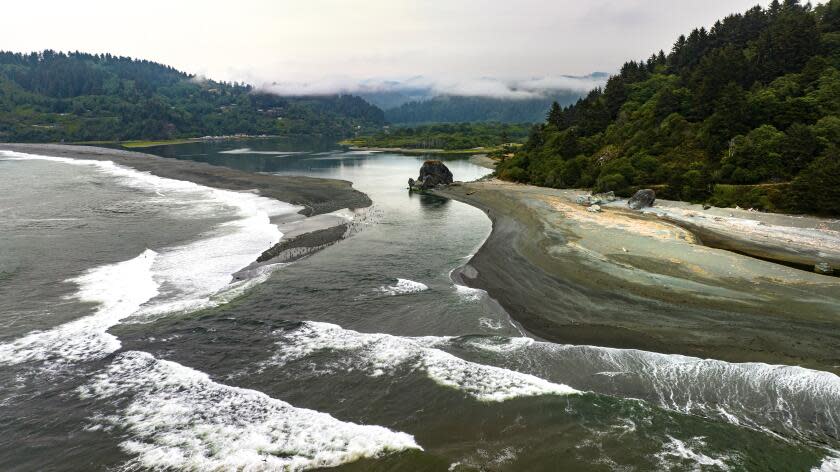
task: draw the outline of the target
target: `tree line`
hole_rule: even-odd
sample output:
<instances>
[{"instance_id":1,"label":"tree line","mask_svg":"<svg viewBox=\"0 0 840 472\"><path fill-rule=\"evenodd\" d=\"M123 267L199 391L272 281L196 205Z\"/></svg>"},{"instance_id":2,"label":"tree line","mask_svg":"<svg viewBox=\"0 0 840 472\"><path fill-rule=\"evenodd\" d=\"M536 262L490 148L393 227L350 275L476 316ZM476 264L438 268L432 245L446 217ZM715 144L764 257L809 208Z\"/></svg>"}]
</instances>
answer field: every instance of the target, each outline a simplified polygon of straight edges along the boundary
<instances>
[{"instance_id":1,"label":"tree line","mask_svg":"<svg viewBox=\"0 0 840 472\"><path fill-rule=\"evenodd\" d=\"M581 187L627 194L640 187L655 187L664 197L723 205L740 205L772 210L840 214L840 0L831 0L815 7L795 0L774 1L766 8L757 6L742 14L732 14L709 28L700 28L678 38L669 52L659 51L643 61L628 61L607 83L570 106L553 105L544 123L533 128L526 143L514 157L501 163L496 171L501 178L551 187Z\"/></svg>"},{"instance_id":2,"label":"tree line","mask_svg":"<svg viewBox=\"0 0 840 472\"><path fill-rule=\"evenodd\" d=\"M413 127L394 127L372 135L362 136L354 140L354 144L371 147L422 149L466 150L481 147L495 147L510 143L518 143L523 141L527 138L530 128L529 124L489 123L442 123L430 125L424 125Z\"/></svg>"},{"instance_id":3,"label":"tree line","mask_svg":"<svg viewBox=\"0 0 840 472\"><path fill-rule=\"evenodd\" d=\"M534 123L543 121L546 112L555 101L561 104L572 104L581 97L581 92L570 90L556 90L543 97L513 99L471 96L443 95L425 100L413 101L385 111L386 121L396 124L413 124L477 122Z\"/></svg>"},{"instance_id":4,"label":"tree line","mask_svg":"<svg viewBox=\"0 0 840 472\"><path fill-rule=\"evenodd\" d=\"M342 137L351 136L362 130L378 129L384 122L384 112L358 97L346 95L311 97L282 97L257 91L249 84L212 81L187 74L162 64L107 54L66 53L48 50L27 54L0 51L0 141L58 142L63 141L100 141L142 139L146 140L234 134L269 135L309 134Z\"/></svg>"}]
</instances>

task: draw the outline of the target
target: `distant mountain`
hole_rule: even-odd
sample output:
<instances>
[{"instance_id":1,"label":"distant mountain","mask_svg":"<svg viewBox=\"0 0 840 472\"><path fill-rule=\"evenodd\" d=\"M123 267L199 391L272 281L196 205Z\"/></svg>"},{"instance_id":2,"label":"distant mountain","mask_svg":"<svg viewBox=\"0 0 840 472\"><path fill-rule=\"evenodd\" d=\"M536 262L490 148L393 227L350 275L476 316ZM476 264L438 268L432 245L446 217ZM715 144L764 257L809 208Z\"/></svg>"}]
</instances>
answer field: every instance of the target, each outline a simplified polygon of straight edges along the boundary
<instances>
[{"instance_id":1,"label":"distant mountain","mask_svg":"<svg viewBox=\"0 0 840 472\"><path fill-rule=\"evenodd\" d=\"M254 134L284 135L291 134L315 134L342 137L354 135L358 130L378 128L384 123L383 111L356 96L340 95L313 97L284 97L256 91L249 85L200 79L161 64L106 54L63 53L48 50L43 52L27 54L0 52L0 141L76 141L178 138L211 135Z\"/></svg>"},{"instance_id":2,"label":"distant mountain","mask_svg":"<svg viewBox=\"0 0 840 472\"><path fill-rule=\"evenodd\" d=\"M427 100L433 97L434 93L432 89L426 87L410 88L404 88L400 87L389 90L384 90L355 92L355 94L383 110L393 109L410 102Z\"/></svg>"},{"instance_id":3,"label":"distant mountain","mask_svg":"<svg viewBox=\"0 0 840 472\"><path fill-rule=\"evenodd\" d=\"M583 96L585 92L570 90L556 90L535 98L519 98L515 99L473 96L443 95L420 101L412 101L392 109L386 109L385 117L388 122L398 124L445 123L466 122L534 123L544 121L554 100L564 106L573 104Z\"/></svg>"},{"instance_id":4,"label":"distant mountain","mask_svg":"<svg viewBox=\"0 0 840 472\"><path fill-rule=\"evenodd\" d=\"M387 120L396 124L448 123L469 122L495 122L516 123L544 121L551 104L555 101L564 106L575 102L591 90L604 85L610 74L602 72L597 72L584 76L562 75L516 80L486 78L470 81L437 84L423 77L415 77L405 81L390 81L382 83L363 83L356 94L385 111ZM498 95L488 94L488 90L497 91Z\"/></svg>"}]
</instances>

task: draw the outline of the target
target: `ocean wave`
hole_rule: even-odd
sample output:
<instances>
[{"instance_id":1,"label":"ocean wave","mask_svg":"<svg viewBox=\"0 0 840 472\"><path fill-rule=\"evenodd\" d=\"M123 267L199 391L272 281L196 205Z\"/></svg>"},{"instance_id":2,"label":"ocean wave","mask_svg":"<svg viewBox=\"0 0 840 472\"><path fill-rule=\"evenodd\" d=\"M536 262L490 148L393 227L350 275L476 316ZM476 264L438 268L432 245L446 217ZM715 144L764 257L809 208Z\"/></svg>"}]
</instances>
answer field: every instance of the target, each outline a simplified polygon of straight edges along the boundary
<instances>
[{"instance_id":1,"label":"ocean wave","mask_svg":"<svg viewBox=\"0 0 840 472\"><path fill-rule=\"evenodd\" d=\"M138 310L142 304L158 295L158 285L152 278L152 267L158 254L150 250L146 250L134 259L89 270L82 275L68 281L78 284L79 288L74 297L85 302L99 303L95 314L66 323L50 330L34 332L6 344L0 345L0 364L18 364L23 362L52 360L58 363L75 362L103 356L120 348L120 343L117 338L106 332L109 328Z\"/></svg>"},{"instance_id":2,"label":"ocean wave","mask_svg":"<svg viewBox=\"0 0 840 472\"><path fill-rule=\"evenodd\" d=\"M481 300L486 294L486 291L479 289L469 287L463 285L455 284L454 286L457 295L464 301L473 302Z\"/></svg>"},{"instance_id":3,"label":"ocean wave","mask_svg":"<svg viewBox=\"0 0 840 472\"><path fill-rule=\"evenodd\" d=\"M686 470L685 468L690 466L693 470L717 470L726 471L730 469L726 461L731 458L724 456L715 458L699 451L706 447L705 442L702 437L695 437L687 441L683 441L668 435L669 441L663 445L662 451L655 455L660 462L661 470Z\"/></svg>"},{"instance_id":4,"label":"ocean wave","mask_svg":"<svg viewBox=\"0 0 840 472\"><path fill-rule=\"evenodd\" d=\"M478 321L479 321L479 326L496 331L503 329L503 325L500 321L485 317L481 317Z\"/></svg>"},{"instance_id":5,"label":"ocean wave","mask_svg":"<svg viewBox=\"0 0 840 472\"><path fill-rule=\"evenodd\" d=\"M342 329L339 325L317 322L305 322L298 328L291 331L278 331L274 333L282 339L277 343L279 350L267 364L274 365L284 365L321 351L342 351L342 362L351 362L354 369L365 372L372 376L379 376L394 372L398 368L406 366L425 373L429 378L440 385L461 391L481 401L498 402L520 397L544 395L566 395L580 392L565 385L550 382L534 376L492 366L467 361L436 348L438 344L447 343L448 337L402 337L377 333L371 334Z\"/></svg>"},{"instance_id":6,"label":"ocean wave","mask_svg":"<svg viewBox=\"0 0 840 472\"><path fill-rule=\"evenodd\" d=\"M811 469L811 472L840 472L840 457L834 454L834 456L826 456L818 466ZM836 454L840 454L835 451Z\"/></svg>"},{"instance_id":7,"label":"ocean wave","mask_svg":"<svg viewBox=\"0 0 840 472\"><path fill-rule=\"evenodd\" d=\"M120 407L119 413L108 416L95 416L89 429L122 429L130 435L119 444L124 452L135 457L121 468L125 470L147 469L160 470L301 470L320 467L330 467L364 458L374 458L393 452L420 448L412 436L379 426L369 426L340 421L328 414L296 407L256 391L216 383L205 374L173 362L157 359L147 353L131 351L120 354L102 373L77 391L84 398L106 399Z\"/></svg>"},{"instance_id":8,"label":"ocean wave","mask_svg":"<svg viewBox=\"0 0 840 472\"><path fill-rule=\"evenodd\" d=\"M756 363L730 363L724 361L627 349L566 345L535 341L529 338L471 337L449 341L453 345L499 355L496 362L502 365L527 365L527 372L549 380L560 377L575 387L613 396L639 398L672 411L713 418L758 430L777 437L780 433L789 438L799 438L819 444L837 444L840 438L840 377L832 373L799 367Z\"/></svg>"},{"instance_id":9,"label":"ocean wave","mask_svg":"<svg viewBox=\"0 0 840 472\"><path fill-rule=\"evenodd\" d=\"M397 278L397 283L393 285L383 286L378 289L378 291L384 294L392 296L417 293L428 290L428 286L422 283L406 279Z\"/></svg>"},{"instance_id":10,"label":"ocean wave","mask_svg":"<svg viewBox=\"0 0 840 472\"><path fill-rule=\"evenodd\" d=\"M36 159L74 165L90 166L111 176L120 184L149 192L152 199L161 197L151 195L164 194L166 198L191 207L225 208L233 220L218 225L192 242L155 251L148 250L132 260L91 269L82 276L68 281L79 286L74 298L99 304L94 314L59 326L47 331L34 332L0 347L0 362L10 364L32 361L50 361L54 363L78 362L86 359L102 357L120 348L119 340L106 332L109 328L129 317L152 317L170 313L194 311L223 303L252 284L241 281L231 285L233 274L252 263L265 250L278 242L282 235L276 226L270 222L270 217L297 212L300 207L246 192L236 192L216 189L178 180L163 178L105 161L84 160L0 151L0 155L10 159ZM260 280L265 280L265 274L258 274Z\"/></svg>"}]
</instances>

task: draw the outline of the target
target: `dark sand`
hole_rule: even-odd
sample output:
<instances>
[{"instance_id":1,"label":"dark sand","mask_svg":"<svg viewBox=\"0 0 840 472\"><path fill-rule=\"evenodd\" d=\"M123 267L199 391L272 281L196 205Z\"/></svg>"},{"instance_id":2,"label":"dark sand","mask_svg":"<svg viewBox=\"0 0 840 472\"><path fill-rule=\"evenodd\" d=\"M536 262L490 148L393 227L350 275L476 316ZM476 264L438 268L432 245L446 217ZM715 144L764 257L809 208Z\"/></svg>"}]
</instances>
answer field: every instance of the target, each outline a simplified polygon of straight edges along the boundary
<instances>
[{"instance_id":1,"label":"dark sand","mask_svg":"<svg viewBox=\"0 0 840 472\"><path fill-rule=\"evenodd\" d=\"M0 149L34 154L82 159L109 161L161 177L187 181L206 186L235 191L256 191L259 195L302 206L301 215L309 217L323 215L322 221L315 224L305 225L300 220L278 223L306 228L305 230L283 230L287 237L260 257L258 262L290 262L336 242L347 234L347 221L338 217L331 218L325 214L344 209L359 209L369 207L372 203L368 196L352 188L352 184L348 181L297 176L281 176L266 174L251 173L193 161L164 158L143 153L96 147L52 144L10 144L0 143ZM276 260L271 256L282 256Z\"/></svg>"},{"instance_id":2,"label":"dark sand","mask_svg":"<svg viewBox=\"0 0 840 472\"><path fill-rule=\"evenodd\" d=\"M281 176L251 173L198 162L165 158L136 152L96 147L53 144L9 144L1 143L0 149L35 154L82 159L110 161L162 177L193 182L202 185L223 189L240 191L257 190L260 195L306 207L301 213L307 216L322 214L346 208L354 209L369 207L372 202L365 194L353 189L350 182L339 180L314 178L299 176Z\"/></svg>"},{"instance_id":3,"label":"dark sand","mask_svg":"<svg viewBox=\"0 0 840 472\"><path fill-rule=\"evenodd\" d=\"M489 239L460 274L468 285L485 290L503 306L513 318L534 335L554 342L638 349L739 362L759 362L793 365L840 373L840 278L823 276L702 245L693 234L654 215L607 207L602 213L591 213L573 202L572 192L492 181L455 185L437 192L483 209L494 223Z\"/></svg>"}]
</instances>

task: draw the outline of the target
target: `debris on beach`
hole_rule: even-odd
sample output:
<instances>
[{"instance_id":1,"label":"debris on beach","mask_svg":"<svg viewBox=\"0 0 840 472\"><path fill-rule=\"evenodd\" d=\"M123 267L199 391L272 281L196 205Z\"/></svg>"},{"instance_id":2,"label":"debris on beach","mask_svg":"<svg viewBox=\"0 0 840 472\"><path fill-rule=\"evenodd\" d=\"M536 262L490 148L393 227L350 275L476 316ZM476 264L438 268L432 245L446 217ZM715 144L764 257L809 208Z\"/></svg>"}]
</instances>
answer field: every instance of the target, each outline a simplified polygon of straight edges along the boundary
<instances>
[{"instance_id":1,"label":"debris on beach","mask_svg":"<svg viewBox=\"0 0 840 472\"><path fill-rule=\"evenodd\" d=\"M616 201L617 199L613 191L602 193L595 193L588 195L579 195L576 199L576 203L584 206L599 205L605 203L610 203Z\"/></svg>"},{"instance_id":2,"label":"debris on beach","mask_svg":"<svg viewBox=\"0 0 840 472\"><path fill-rule=\"evenodd\" d=\"M817 262L814 267L814 272L824 275L833 275L834 271L833 267L827 262Z\"/></svg>"}]
</instances>

